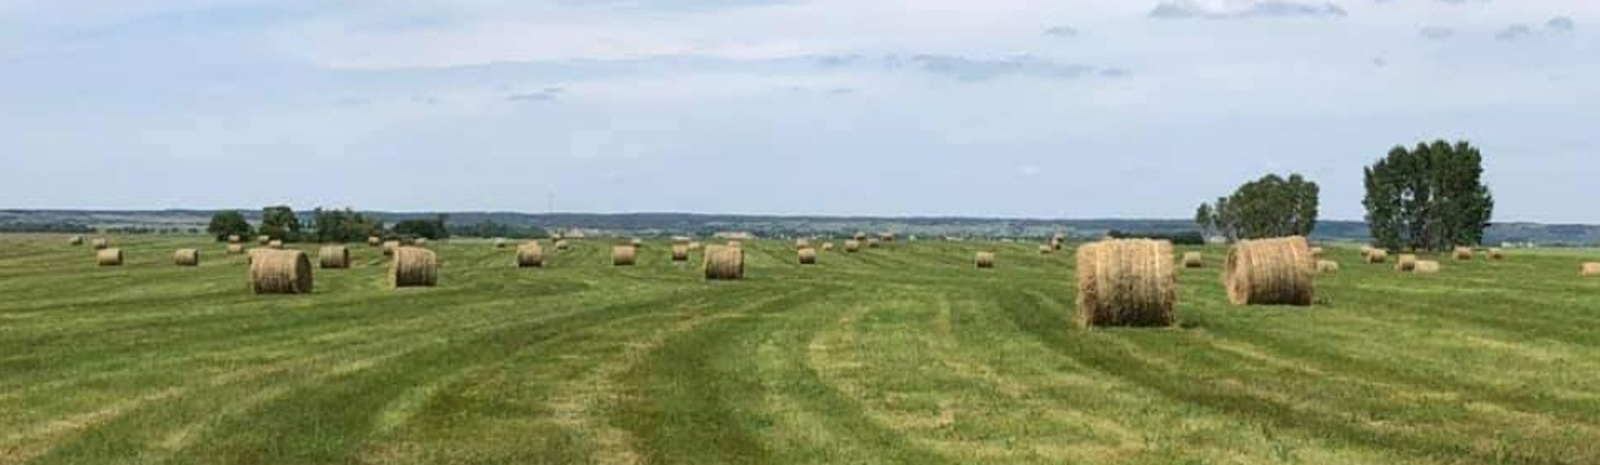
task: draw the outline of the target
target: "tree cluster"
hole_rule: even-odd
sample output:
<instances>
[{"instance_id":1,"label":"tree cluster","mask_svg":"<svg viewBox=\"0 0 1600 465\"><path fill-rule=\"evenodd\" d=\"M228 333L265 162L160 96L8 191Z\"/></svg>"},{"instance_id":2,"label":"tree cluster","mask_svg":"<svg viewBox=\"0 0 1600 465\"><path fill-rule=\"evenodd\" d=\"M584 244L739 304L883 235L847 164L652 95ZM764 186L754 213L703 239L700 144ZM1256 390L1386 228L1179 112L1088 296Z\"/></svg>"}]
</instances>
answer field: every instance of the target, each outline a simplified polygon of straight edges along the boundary
<instances>
[{"instance_id":1,"label":"tree cluster","mask_svg":"<svg viewBox=\"0 0 1600 465\"><path fill-rule=\"evenodd\" d=\"M1243 239L1257 239L1310 234L1316 227L1320 189L1316 183L1307 180L1297 173L1286 178L1270 174L1242 185L1230 196L1218 198L1214 204L1201 204L1197 210L1196 221L1202 230L1225 238L1230 242Z\"/></svg>"},{"instance_id":2,"label":"tree cluster","mask_svg":"<svg viewBox=\"0 0 1600 465\"><path fill-rule=\"evenodd\" d=\"M410 219L397 222L392 229L394 233L403 237L412 238L426 238L432 240L442 239L450 237L450 233L446 223L447 215L440 214L431 219Z\"/></svg>"},{"instance_id":3,"label":"tree cluster","mask_svg":"<svg viewBox=\"0 0 1600 465\"><path fill-rule=\"evenodd\" d=\"M1364 170L1366 218L1375 246L1395 250L1403 249L1445 251L1457 246L1480 244L1492 216L1494 201L1490 190L1482 181L1482 157L1478 149L1463 141L1452 143L1441 140L1430 143L1420 143L1412 150L1397 145L1386 156Z\"/></svg>"},{"instance_id":4,"label":"tree cluster","mask_svg":"<svg viewBox=\"0 0 1600 465\"><path fill-rule=\"evenodd\" d=\"M214 214L208 226L206 231L220 242L227 240L229 236L236 235L242 238L252 236L252 227L246 220L243 214L237 211L224 211Z\"/></svg>"},{"instance_id":5,"label":"tree cluster","mask_svg":"<svg viewBox=\"0 0 1600 465\"><path fill-rule=\"evenodd\" d=\"M370 236L383 236L385 227L382 220L374 216L367 216L347 208L342 210L334 209L325 209L318 207L312 213L313 240L322 243L342 243L363 241Z\"/></svg>"}]
</instances>

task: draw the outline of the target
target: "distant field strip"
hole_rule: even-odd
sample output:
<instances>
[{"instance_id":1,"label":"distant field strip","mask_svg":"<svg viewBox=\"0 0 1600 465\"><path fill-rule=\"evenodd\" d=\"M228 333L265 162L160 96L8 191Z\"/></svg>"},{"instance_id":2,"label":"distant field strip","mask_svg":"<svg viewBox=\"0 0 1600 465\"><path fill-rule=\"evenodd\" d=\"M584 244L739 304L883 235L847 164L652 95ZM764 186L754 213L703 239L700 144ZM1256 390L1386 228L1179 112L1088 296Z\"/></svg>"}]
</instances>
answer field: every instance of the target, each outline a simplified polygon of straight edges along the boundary
<instances>
[{"instance_id":1,"label":"distant field strip","mask_svg":"<svg viewBox=\"0 0 1600 465\"><path fill-rule=\"evenodd\" d=\"M746 241L746 280L705 283L697 250L688 263L672 263L666 242L646 242L634 267L613 267L607 240L576 240L567 252L546 246L545 268L515 268L515 251L480 241L434 242L442 264L437 288L391 290L380 249L353 244L351 270L317 270L314 295L257 297L248 291L245 260L202 238L114 237L128 257L125 266L96 268L90 248L68 246L63 236L0 235L0 464L376 464L451 463L631 464L1600 464L1600 279L1579 278L1577 264L1598 258L1594 251L1511 253L1506 262L1443 260L1438 275L1399 274L1389 264L1365 265L1354 249L1328 249L1343 271L1317 279L1318 304L1310 308L1229 306L1220 282L1222 248L1179 248L1206 254L1206 268L1179 270L1178 328L1081 330L1074 325L1073 246L1045 256L1034 243L893 242L880 249L820 252L815 266L798 265L793 241ZM201 267L173 267L173 249L201 247ZM995 270L974 269L975 252L997 251ZM316 246L290 244L315 256Z\"/></svg>"}]
</instances>

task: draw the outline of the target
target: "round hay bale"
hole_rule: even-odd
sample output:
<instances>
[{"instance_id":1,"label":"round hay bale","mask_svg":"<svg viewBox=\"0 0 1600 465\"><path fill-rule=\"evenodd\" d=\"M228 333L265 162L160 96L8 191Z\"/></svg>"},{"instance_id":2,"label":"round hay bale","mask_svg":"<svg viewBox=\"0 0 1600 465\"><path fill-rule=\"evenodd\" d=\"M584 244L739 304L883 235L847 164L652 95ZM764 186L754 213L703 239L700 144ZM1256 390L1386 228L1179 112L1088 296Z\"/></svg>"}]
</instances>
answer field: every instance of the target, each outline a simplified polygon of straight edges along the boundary
<instances>
[{"instance_id":1,"label":"round hay bale","mask_svg":"<svg viewBox=\"0 0 1600 465\"><path fill-rule=\"evenodd\" d=\"M1225 274L1225 282L1230 301L1235 305L1286 305L1307 306L1312 304L1314 293L1314 273L1316 265L1304 236L1293 236L1285 238L1241 241L1231 249L1227 259Z\"/></svg>"},{"instance_id":2,"label":"round hay bale","mask_svg":"<svg viewBox=\"0 0 1600 465\"><path fill-rule=\"evenodd\" d=\"M425 237L419 237L412 240L411 244L415 246L421 246L426 245L429 241L429 239Z\"/></svg>"},{"instance_id":3,"label":"round hay bale","mask_svg":"<svg viewBox=\"0 0 1600 465\"><path fill-rule=\"evenodd\" d=\"M107 248L96 251L96 261L98 266L122 266L124 259L122 251L118 248Z\"/></svg>"},{"instance_id":4,"label":"round hay bale","mask_svg":"<svg viewBox=\"0 0 1600 465\"><path fill-rule=\"evenodd\" d=\"M1369 254L1375 250L1379 250L1371 246L1363 244L1360 248L1360 251L1363 256L1365 256Z\"/></svg>"},{"instance_id":5,"label":"round hay bale","mask_svg":"<svg viewBox=\"0 0 1600 465\"><path fill-rule=\"evenodd\" d=\"M1337 273L1340 269L1339 263L1331 260L1319 260L1317 263L1317 269L1319 273L1330 274Z\"/></svg>"},{"instance_id":6,"label":"round hay bale","mask_svg":"<svg viewBox=\"0 0 1600 465\"><path fill-rule=\"evenodd\" d=\"M635 238L630 240L630 244L634 247L640 247L643 245L643 241L641 239Z\"/></svg>"},{"instance_id":7,"label":"round hay bale","mask_svg":"<svg viewBox=\"0 0 1600 465\"><path fill-rule=\"evenodd\" d=\"M1320 247L1311 247L1310 251L1313 257L1318 257L1322 256L1324 252L1324 248Z\"/></svg>"},{"instance_id":8,"label":"round hay bale","mask_svg":"<svg viewBox=\"0 0 1600 465\"><path fill-rule=\"evenodd\" d=\"M847 240L844 247L847 253L854 253L859 251L861 247L861 242L857 240Z\"/></svg>"},{"instance_id":9,"label":"round hay bale","mask_svg":"<svg viewBox=\"0 0 1600 465\"><path fill-rule=\"evenodd\" d=\"M493 246L496 248L504 248L508 246L508 241L503 238L497 238L493 240Z\"/></svg>"},{"instance_id":10,"label":"round hay bale","mask_svg":"<svg viewBox=\"0 0 1600 465\"><path fill-rule=\"evenodd\" d=\"M227 245L226 250L226 255L236 255L244 253L244 246L238 243L235 243Z\"/></svg>"},{"instance_id":11,"label":"round hay bale","mask_svg":"<svg viewBox=\"0 0 1600 465\"><path fill-rule=\"evenodd\" d=\"M731 246L725 247L711 247L706 250L703 265L704 276L706 280L738 280L744 278L744 253L742 248Z\"/></svg>"},{"instance_id":12,"label":"round hay bale","mask_svg":"<svg viewBox=\"0 0 1600 465\"><path fill-rule=\"evenodd\" d=\"M738 241L729 241L726 243L726 247L741 248L742 244Z\"/></svg>"},{"instance_id":13,"label":"round hay bale","mask_svg":"<svg viewBox=\"0 0 1600 465\"><path fill-rule=\"evenodd\" d=\"M1503 250L1498 248L1491 248L1488 252L1488 258L1492 260L1499 261L1504 260L1505 256Z\"/></svg>"},{"instance_id":14,"label":"round hay bale","mask_svg":"<svg viewBox=\"0 0 1600 465\"><path fill-rule=\"evenodd\" d=\"M1453 251L1453 256L1455 260L1462 261L1471 261L1474 257L1474 252L1472 248L1468 247L1456 247Z\"/></svg>"},{"instance_id":15,"label":"round hay bale","mask_svg":"<svg viewBox=\"0 0 1600 465\"><path fill-rule=\"evenodd\" d=\"M231 244L232 243L242 243L242 236L235 234L231 235L227 236L227 242Z\"/></svg>"},{"instance_id":16,"label":"round hay bale","mask_svg":"<svg viewBox=\"0 0 1600 465\"><path fill-rule=\"evenodd\" d=\"M369 236L367 239L367 245L374 247L378 247L383 245L382 239L376 236Z\"/></svg>"},{"instance_id":17,"label":"round hay bale","mask_svg":"<svg viewBox=\"0 0 1600 465\"><path fill-rule=\"evenodd\" d=\"M621 245L612 247L612 259L614 266L631 266L635 264L637 251L637 248L627 245Z\"/></svg>"},{"instance_id":18,"label":"round hay bale","mask_svg":"<svg viewBox=\"0 0 1600 465\"><path fill-rule=\"evenodd\" d=\"M1396 269L1397 271L1406 272L1414 272L1416 264L1418 260L1417 256L1413 254L1402 254L1397 257Z\"/></svg>"},{"instance_id":19,"label":"round hay bale","mask_svg":"<svg viewBox=\"0 0 1600 465\"><path fill-rule=\"evenodd\" d=\"M401 247L400 241L396 240L385 241L382 245L383 250L383 255L387 257L393 257L395 250Z\"/></svg>"},{"instance_id":20,"label":"round hay bale","mask_svg":"<svg viewBox=\"0 0 1600 465\"><path fill-rule=\"evenodd\" d=\"M864 232L859 232L859 231L853 234L852 239L861 242L867 240L867 234Z\"/></svg>"},{"instance_id":21,"label":"round hay bale","mask_svg":"<svg viewBox=\"0 0 1600 465\"><path fill-rule=\"evenodd\" d=\"M419 247L404 246L395 249L394 258L391 262L389 272L391 286L395 288L408 287L432 287L437 285L439 264L435 252Z\"/></svg>"},{"instance_id":22,"label":"round hay bale","mask_svg":"<svg viewBox=\"0 0 1600 465\"><path fill-rule=\"evenodd\" d=\"M297 250L258 249L250 250L250 264L249 273L252 289L255 294L306 294L312 292L314 282L310 260L305 253Z\"/></svg>"},{"instance_id":23,"label":"round hay bale","mask_svg":"<svg viewBox=\"0 0 1600 465\"><path fill-rule=\"evenodd\" d=\"M703 248L703 244L697 241L688 243L688 249L691 251L699 250Z\"/></svg>"},{"instance_id":24,"label":"round hay bale","mask_svg":"<svg viewBox=\"0 0 1600 465\"><path fill-rule=\"evenodd\" d=\"M1583 263L1580 268L1580 276L1587 277L1600 276L1600 262L1589 262L1587 263Z\"/></svg>"},{"instance_id":25,"label":"round hay bale","mask_svg":"<svg viewBox=\"0 0 1600 465\"><path fill-rule=\"evenodd\" d=\"M71 236L68 241L70 246L79 246L83 245L85 241L83 236Z\"/></svg>"},{"instance_id":26,"label":"round hay bale","mask_svg":"<svg viewBox=\"0 0 1600 465\"><path fill-rule=\"evenodd\" d=\"M1064 241L1064 239L1059 237L1052 237L1049 242L1049 246L1054 250L1058 251L1062 249Z\"/></svg>"},{"instance_id":27,"label":"round hay bale","mask_svg":"<svg viewBox=\"0 0 1600 465\"><path fill-rule=\"evenodd\" d=\"M1441 264L1439 262L1430 260L1419 260L1415 262L1413 272L1417 274L1434 274L1440 272L1442 268Z\"/></svg>"},{"instance_id":28,"label":"round hay bale","mask_svg":"<svg viewBox=\"0 0 1600 465\"><path fill-rule=\"evenodd\" d=\"M256 238L258 245L268 245L273 239L269 236L265 235L261 235Z\"/></svg>"},{"instance_id":29,"label":"round hay bale","mask_svg":"<svg viewBox=\"0 0 1600 465\"><path fill-rule=\"evenodd\" d=\"M822 250L826 252L827 251L832 251L836 248L835 247L834 243L830 242L826 242L822 244Z\"/></svg>"},{"instance_id":30,"label":"round hay bale","mask_svg":"<svg viewBox=\"0 0 1600 465\"><path fill-rule=\"evenodd\" d=\"M813 265L816 263L817 255L816 250L809 247L798 249L798 260L800 265Z\"/></svg>"},{"instance_id":31,"label":"round hay bale","mask_svg":"<svg viewBox=\"0 0 1600 465\"><path fill-rule=\"evenodd\" d=\"M890 232L883 232L878 235L878 239L883 242L894 242L897 238L896 233Z\"/></svg>"},{"instance_id":32,"label":"round hay bale","mask_svg":"<svg viewBox=\"0 0 1600 465\"><path fill-rule=\"evenodd\" d=\"M811 244L809 240L805 239L796 239L796 249L810 248Z\"/></svg>"},{"instance_id":33,"label":"round hay bale","mask_svg":"<svg viewBox=\"0 0 1600 465\"><path fill-rule=\"evenodd\" d=\"M1076 257L1077 318L1081 326L1128 326L1155 327L1170 326L1175 323L1174 305L1176 300L1176 285L1173 248L1171 242L1143 239L1124 239L1103 241L1079 246Z\"/></svg>"},{"instance_id":34,"label":"round hay bale","mask_svg":"<svg viewBox=\"0 0 1600 465\"><path fill-rule=\"evenodd\" d=\"M881 241L877 238L869 238L867 241L867 248L871 249L881 248Z\"/></svg>"},{"instance_id":35,"label":"round hay bale","mask_svg":"<svg viewBox=\"0 0 1600 465\"><path fill-rule=\"evenodd\" d=\"M564 251L570 249L570 245L568 241L564 239L559 239L555 243L556 250L560 251Z\"/></svg>"},{"instance_id":36,"label":"round hay bale","mask_svg":"<svg viewBox=\"0 0 1600 465\"><path fill-rule=\"evenodd\" d=\"M979 269L992 269L995 265L995 254L992 252L986 251L976 252L974 261L975 267Z\"/></svg>"},{"instance_id":37,"label":"round hay bale","mask_svg":"<svg viewBox=\"0 0 1600 465\"><path fill-rule=\"evenodd\" d=\"M322 246L319 251L319 264L322 269L348 269L350 266L350 260L349 251L347 247L340 245Z\"/></svg>"},{"instance_id":38,"label":"round hay bale","mask_svg":"<svg viewBox=\"0 0 1600 465\"><path fill-rule=\"evenodd\" d=\"M671 247L671 260L674 262L687 262L689 258L689 246L685 244L676 244Z\"/></svg>"},{"instance_id":39,"label":"round hay bale","mask_svg":"<svg viewBox=\"0 0 1600 465\"><path fill-rule=\"evenodd\" d=\"M284 244L282 240L272 240L268 243L268 247L272 249L282 249Z\"/></svg>"},{"instance_id":40,"label":"round hay bale","mask_svg":"<svg viewBox=\"0 0 1600 465\"><path fill-rule=\"evenodd\" d=\"M97 238L91 241L91 246L96 250L102 250L106 249L110 247L110 243L109 239L105 238Z\"/></svg>"},{"instance_id":41,"label":"round hay bale","mask_svg":"<svg viewBox=\"0 0 1600 465\"><path fill-rule=\"evenodd\" d=\"M1186 252L1183 256L1182 263L1185 268L1201 268L1204 266L1203 255L1199 252Z\"/></svg>"},{"instance_id":42,"label":"round hay bale","mask_svg":"<svg viewBox=\"0 0 1600 465\"><path fill-rule=\"evenodd\" d=\"M519 268L542 267L544 255L542 247L538 241L530 241L518 247L516 253L516 263Z\"/></svg>"},{"instance_id":43,"label":"round hay bale","mask_svg":"<svg viewBox=\"0 0 1600 465\"><path fill-rule=\"evenodd\" d=\"M190 267L198 266L200 262L200 251L196 249L177 249L174 254L174 264L178 266Z\"/></svg>"},{"instance_id":44,"label":"round hay bale","mask_svg":"<svg viewBox=\"0 0 1600 465\"><path fill-rule=\"evenodd\" d=\"M1377 264L1386 263L1388 255L1387 251L1379 249L1372 249L1363 254L1366 263L1371 264Z\"/></svg>"},{"instance_id":45,"label":"round hay bale","mask_svg":"<svg viewBox=\"0 0 1600 465\"><path fill-rule=\"evenodd\" d=\"M1052 253L1055 249L1049 244L1040 245L1038 249L1039 254L1043 255L1047 255Z\"/></svg>"}]
</instances>

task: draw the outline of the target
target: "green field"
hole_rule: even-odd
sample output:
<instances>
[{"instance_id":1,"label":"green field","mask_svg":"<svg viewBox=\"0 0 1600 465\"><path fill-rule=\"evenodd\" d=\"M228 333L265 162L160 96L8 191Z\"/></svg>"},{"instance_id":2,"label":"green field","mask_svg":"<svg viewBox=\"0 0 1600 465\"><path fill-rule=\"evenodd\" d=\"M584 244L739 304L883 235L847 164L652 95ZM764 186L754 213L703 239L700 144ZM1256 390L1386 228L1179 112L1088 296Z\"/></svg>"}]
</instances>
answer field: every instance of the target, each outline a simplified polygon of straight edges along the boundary
<instances>
[{"instance_id":1,"label":"green field","mask_svg":"<svg viewBox=\"0 0 1600 465\"><path fill-rule=\"evenodd\" d=\"M478 242L435 243L443 264L437 289L387 289L386 262L376 248L353 246L355 268L316 272L316 292L305 296L255 296L248 292L244 257L224 257L221 245L198 239L118 237L130 261L121 268L96 268L92 251L54 236L0 236L0 463L328 464L343 463L1013 464L1600 464L1600 280L1577 277L1582 252L1511 254L1506 263L1444 261L1443 274L1399 275L1388 266L1360 264L1355 250L1330 249L1344 271L1318 280L1318 305L1310 308L1229 307L1218 277L1223 248L1206 248L1207 269L1181 270L1177 329L1078 329L1073 323L1072 251L1041 257L1032 243L916 242L853 254L822 252L819 266L800 268L789 242L748 243L746 281L703 283L698 266L669 263L665 243L647 243L636 268L609 267L609 243L590 239L549 257L545 269L512 268L513 251ZM183 270L170 264L174 248L203 246L203 266ZM998 251L998 269L979 272L969 263L980 248Z\"/></svg>"}]
</instances>

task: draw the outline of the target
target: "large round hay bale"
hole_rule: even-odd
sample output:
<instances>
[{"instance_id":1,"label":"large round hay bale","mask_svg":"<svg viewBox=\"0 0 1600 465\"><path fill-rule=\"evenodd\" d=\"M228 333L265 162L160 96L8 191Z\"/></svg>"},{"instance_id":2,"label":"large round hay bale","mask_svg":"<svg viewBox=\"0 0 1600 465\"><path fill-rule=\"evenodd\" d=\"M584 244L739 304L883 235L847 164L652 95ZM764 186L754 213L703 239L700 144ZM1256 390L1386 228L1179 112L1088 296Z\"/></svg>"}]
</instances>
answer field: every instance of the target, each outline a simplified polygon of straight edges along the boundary
<instances>
[{"instance_id":1,"label":"large round hay bale","mask_svg":"<svg viewBox=\"0 0 1600 465\"><path fill-rule=\"evenodd\" d=\"M1468 247L1456 247L1453 251L1453 259L1460 261L1466 261L1474 259L1474 252L1472 248Z\"/></svg>"},{"instance_id":2,"label":"large round hay bale","mask_svg":"<svg viewBox=\"0 0 1600 465\"><path fill-rule=\"evenodd\" d=\"M795 243L796 245L796 249L802 249L811 247L811 242L807 239L797 239Z\"/></svg>"},{"instance_id":3,"label":"large round hay bale","mask_svg":"<svg viewBox=\"0 0 1600 465\"><path fill-rule=\"evenodd\" d=\"M437 284L439 264L435 252L419 247L404 246L395 249L394 258L391 262L389 272L391 286L396 288L407 287L432 287Z\"/></svg>"},{"instance_id":4,"label":"large round hay bale","mask_svg":"<svg viewBox=\"0 0 1600 465\"><path fill-rule=\"evenodd\" d=\"M817 255L816 250L809 247L798 249L798 260L800 265L812 265L816 263Z\"/></svg>"},{"instance_id":5,"label":"large round hay bale","mask_svg":"<svg viewBox=\"0 0 1600 465\"><path fill-rule=\"evenodd\" d=\"M268 243L268 247L272 249L282 249L284 245L283 240L272 240Z\"/></svg>"},{"instance_id":6,"label":"large round hay bale","mask_svg":"<svg viewBox=\"0 0 1600 465\"><path fill-rule=\"evenodd\" d=\"M824 242L821 247L823 251L833 251L835 248L835 244L832 242Z\"/></svg>"},{"instance_id":7,"label":"large round hay bale","mask_svg":"<svg viewBox=\"0 0 1600 465\"><path fill-rule=\"evenodd\" d=\"M350 260L349 251L347 247L340 245L322 246L319 251L319 264L322 269L346 269L350 267Z\"/></svg>"},{"instance_id":8,"label":"large round hay bale","mask_svg":"<svg viewBox=\"0 0 1600 465\"><path fill-rule=\"evenodd\" d=\"M1328 274L1337 273L1340 269L1339 263L1331 260L1318 260L1317 267L1318 272Z\"/></svg>"},{"instance_id":9,"label":"large round hay bale","mask_svg":"<svg viewBox=\"0 0 1600 465\"><path fill-rule=\"evenodd\" d=\"M854 253L859 251L861 247L861 242L857 240L849 240L845 242L845 251L848 253Z\"/></svg>"},{"instance_id":10,"label":"large round hay bale","mask_svg":"<svg viewBox=\"0 0 1600 465\"><path fill-rule=\"evenodd\" d=\"M178 266L191 267L198 266L200 262L200 251L196 249L179 249L174 252L174 264Z\"/></svg>"},{"instance_id":11,"label":"large round hay bale","mask_svg":"<svg viewBox=\"0 0 1600 465\"><path fill-rule=\"evenodd\" d=\"M1369 264L1377 264L1386 263L1388 255L1387 251L1380 249L1369 249L1364 255L1365 262Z\"/></svg>"},{"instance_id":12,"label":"large round hay bale","mask_svg":"<svg viewBox=\"0 0 1600 465\"><path fill-rule=\"evenodd\" d=\"M744 251L738 247L727 246L725 247L711 247L706 250L703 265L704 276L706 280L738 280L744 278Z\"/></svg>"},{"instance_id":13,"label":"large round hay bale","mask_svg":"<svg viewBox=\"0 0 1600 465\"><path fill-rule=\"evenodd\" d=\"M1314 297L1314 272L1316 264L1304 237L1294 236L1284 238L1242 241L1234 245L1228 255L1225 272L1225 282L1230 301L1236 305L1289 305L1310 306Z\"/></svg>"},{"instance_id":14,"label":"large round hay bale","mask_svg":"<svg viewBox=\"0 0 1600 465\"><path fill-rule=\"evenodd\" d=\"M1441 262L1430 260L1417 260L1412 271L1417 274L1432 274L1440 272L1442 268Z\"/></svg>"},{"instance_id":15,"label":"large round hay bale","mask_svg":"<svg viewBox=\"0 0 1600 465\"><path fill-rule=\"evenodd\" d=\"M1203 255L1199 252L1185 252L1182 258L1182 263L1185 268L1201 268L1204 266Z\"/></svg>"},{"instance_id":16,"label":"large round hay bale","mask_svg":"<svg viewBox=\"0 0 1600 465\"><path fill-rule=\"evenodd\" d=\"M1396 263L1396 270L1403 272L1414 272L1416 264L1418 260L1417 256L1413 254L1402 254L1398 256Z\"/></svg>"},{"instance_id":17,"label":"large round hay bale","mask_svg":"<svg viewBox=\"0 0 1600 465\"><path fill-rule=\"evenodd\" d=\"M564 251L570 249L570 244L567 240L563 239L558 239L555 243L556 250L560 251Z\"/></svg>"},{"instance_id":18,"label":"large round hay bale","mask_svg":"<svg viewBox=\"0 0 1600 465\"><path fill-rule=\"evenodd\" d=\"M83 236L71 236L68 241L70 246L80 246L84 244L84 240Z\"/></svg>"},{"instance_id":19,"label":"large round hay bale","mask_svg":"<svg viewBox=\"0 0 1600 465\"><path fill-rule=\"evenodd\" d=\"M612 247L612 261L614 266L631 266L635 264L636 259L637 249L630 245L620 245Z\"/></svg>"},{"instance_id":20,"label":"large round hay bale","mask_svg":"<svg viewBox=\"0 0 1600 465\"><path fill-rule=\"evenodd\" d=\"M530 241L519 246L516 252L516 260L517 266L521 268L538 267L542 267L544 255L542 247L538 241Z\"/></svg>"},{"instance_id":21,"label":"large round hay bale","mask_svg":"<svg viewBox=\"0 0 1600 465\"><path fill-rule=\"evenodd\" d=\"M122 266L124 259L122 251L118 248L107 248L96 251L96 261L98 266Z\"/></svg>"},{"instance_id":22,"label":"large round hay bale","mask_svg":"<svg viewBox=\"0 0 1600 465\"><path fill-rule=\"evenodd\" d=\"M992 269L995 265L995 254L992 252L986 251L976 252L974 261L975 267L979 269Z\"/></svg>"},{"instance_id":23,"label":"large round hay bale","mask_svg":"<svg viewBox=\"0 0 1600 465\"><path fill-rule=\"evenodd\" d=\"M388 257L392 257L394 254L396 249L400 248L402 246L398 240L390 240L386 241L382 244L382 251L384 256Z\"/></svg>"},{"instance_id":24,"label":"large round hay bale","mask_svg":"<svg viewBox=\"0 0 1600 465\"><path fill-rule=\"evenodd\" d=\"M249 273L252 289L255 294L304 294L312 292L314 282L311 264L306 254L297 250L258 249L250 250L250 264Z\"/></svg>"},{"instance_id":25,"label":"large round hay bale","mask_svg":"<svg viewBox=\"0 0 1600 465\"><path fill-rule=\"evenodd\" d=\"M1369 245L1364 244L1360 247L1360 251L1363 256L1370 254L1373 250L1379 250Z\"/></svg>"},{"instance_id":26,"label":"large round hay bale","mask_svg":"<svg viewBox=\"0 0 1600 465\"><path fill-rule=\"evenodd\" d=\"M508 241L503 238L496 238L491 242L495 248L504 248L508 246ZM538 241L534 241L535 243Z\"/></svg>"},{"instance_id":27,"label":"large round hay bale","mask_svg":"<svg viewBox=\"0 0 1600 465\"><path fill-rule=\"evenodd\" d=\"M1498 248L1491 248L1488 252L1488 259L1497 261L1504 260L1505 256L1503 250Z\"/></svg>"},{"instance_id":28,"label":"large round hay bale","mask_svg":"<svg viewBox=\"0 0 1600 465\"><path fill-rule=\"evenodd\" d=\"M256 238L258 245L268 245L272 240L271 236L265 235L261 235Z\"/></svg>"},{"instance_id":29,"label":"large round hay bale","mask_svg":"<svg viewBox=\"0 0 1600 465\"><path fill-rule=\"evenodd\" d=\"M110 247L110 243L109 239L105 238L97 238L92 240L91 245L95 250L102 250L106 249Z\"/></svg>"},{"instance_id":30,"label":"large round hay bale","mask_svg":"<svg viewBox=\"0 0 1600 465\"><path fill-rule=\"evenodd\" d=\"M1170 242L1144 239L1104 240L1078 247L1076 258L1077 318L1082 326L1170 326L1175 323L1174 306L1176 299L1173 247Z\"/></svg>"},{"instance_id":31,"label":"large round hay bale","mask_svg":"<svg viewBox=\"0 0 1600 465\"><path fill-rule=\"evenodd\" d=\"M383 245L383 242L381 238L376 236L369 236L367 239L367 245L374 247L378 247Z\"/></svg>"},{"instance_id":32,"label":"large round hay bale","mask_svg":"<svg viewBox=\"0 0 1600 465\"><path fill-rule=\"evenodd\" d=\"M869 249L875 249L881 247L881 241L877 238L869 238L866 243Z\"/></svg>"},{"instance_id":33,"label":"large round hay bale","mask_svg":"<svg viewBox=\"0 0 1600 465\"><path fill-rule=\"evenodd\" d=\"M674 262L687 262L689 258L689 246L686 244L676 244L671 247L671 260Z\"/></svg>"},{"instance_id":34,"label":"large round hay bale","mask_svg":"<svg viewBox=\"0 0 1600 465\"><path fill-rule=\"evenodd\" d=\"M1600 276L1600 262L1589 262L1587 263L1583 263L1580 268L1580 275L1586 277Z\"/></svg>"},{"instance_id":35,"label":"large round hay bale","mask_svg":"<svg viewBox=\"0 0 1600 465\"><path fill-rule=\"evenodd\" d=\"M1049 244L1040 245L1038 249L1039 254L1043 255L1047 255L1052 253L1055 249Z\"/></svg>"},{"instance_id":36,"label":"large round hay bale","mask_svg":"<svg viewBox=\"0 0 1600 465\"><path fill-rule=\"evenodd\" d=\"M234 243L226 245L226 255L233 255L242 254L244 251L244 246L239 243Z\"/></svg>"}]
</instances>

